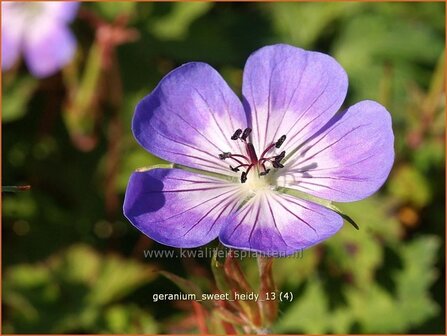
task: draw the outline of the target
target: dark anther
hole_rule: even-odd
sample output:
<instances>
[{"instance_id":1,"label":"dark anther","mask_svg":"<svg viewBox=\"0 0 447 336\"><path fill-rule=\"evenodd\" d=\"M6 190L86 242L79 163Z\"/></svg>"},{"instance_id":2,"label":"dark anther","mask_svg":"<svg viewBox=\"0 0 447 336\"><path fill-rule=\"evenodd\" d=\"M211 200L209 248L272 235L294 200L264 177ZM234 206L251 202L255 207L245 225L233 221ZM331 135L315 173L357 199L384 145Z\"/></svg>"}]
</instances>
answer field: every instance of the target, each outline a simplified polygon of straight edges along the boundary
<instances>
[{"instance_id":1,"label":"dark anther","mask_svg":"<svg viewBox=\"0 0 447 336\"><path fill-rule=\"evenodd\" d=\"M219 158L222 160L226 159L231 157L231 153L229 152L226 152L219 154Z\"/></svg>"},{"instance_id":2,"label":"dark anther","mask_svg":"<svg viewBox=\"0 0 447 336\"><path fill-rule=\"evenodd\" d=\"M240 136L242 134L242 130L241 129L237 129L234 133L231 138L231 140L237 140Z\"/></svg>"},{"instance_id":3,"label":"dark anther","mask_svg":"<svg viewBox=\"0 0 447 336\"><path fill-rule=\"evenodd\" d=\"M280 162L285 156L285 151L282 151L280 154L275 157L275 161Z\"/></svg>"},{"instance_id":4,"label":"dark anther","mask_svg":"<svg viewBox=\"0 0 447 336\"><path fill-rule=\"evenodd\" d=\"M268 174L270 170L271 169L269 169L265 170L265 171L260 173L259 175L262 176L264 176Z\"/></svg>"},{"instance_id":5,"label":"dark anther","mask_svg":"<svg viewBox=\"0 0 447 336\"><path fill-rule=\"evenodd\" d=\"M230 169L235 172L238 172L239 170L239 169L230 165Z\"/></svg>"},{"instance_id":6,"label":"dark anther","mask_svg":"<svg viewBox=\"0 0 447 336\"><path fill-rule=\"evenodd\" d=\"M274 168L282 168L285 166L283 165L278 161L273 161L272 164Z\"/></svg>"},{"instance_id":7,"label":"dark anther","mask_svg":"<svg viewBox=\"0 0 447 336\"><path fill-rule=\"evenodd\" d=\"M241 177L241 183L245 183L247 179L247 172L242 172Z\"/></svg>"},{"instance_id":8,"label":"dark anther","mask_svg":"<svg viewBox=\"0 0 447 336\"><path fill-rule=\"evenodd\" d=\"M251 128L246 128L243 132L242 137L241 135L241 139L245 141L250 134L251 134L252 130Z\"/></svg>"},{"instance_id":9,"label":"dark anther","mask_svg":"<svg viewBox=\"0 0 447 336\"><path fill-rule=\"evenodd\" d=\"M285 157L285 151L282 151L279 155L275 156L273 161L272 162L273 167L276 168L282 168L285 166L281 164L281 160Z\"/></svg>"},{"instance_id":10,"label":"dark anther","mask_svg":"<svg viewBox=\"0 0 447 336\"><path fill-rule=\"evenodd\" d=\"M282 144L283 144L286 139L286 135L282 135L277 141L275 145L276 148L280 148Z\"/></svg>"}]
</instances>

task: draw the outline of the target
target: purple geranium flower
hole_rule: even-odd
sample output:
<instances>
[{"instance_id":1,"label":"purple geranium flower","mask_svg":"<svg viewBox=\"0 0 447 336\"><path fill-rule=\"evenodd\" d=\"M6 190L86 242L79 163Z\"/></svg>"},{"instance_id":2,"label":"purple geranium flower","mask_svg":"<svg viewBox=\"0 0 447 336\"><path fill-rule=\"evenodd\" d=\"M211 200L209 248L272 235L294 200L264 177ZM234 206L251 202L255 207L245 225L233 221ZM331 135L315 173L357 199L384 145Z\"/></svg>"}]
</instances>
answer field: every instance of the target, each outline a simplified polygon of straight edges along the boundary
<instances>
[{"instance_id":1,"label":"purple geranium flower","mask_svg":"<svg viewBox=\"0 0 447 336\"><path fill-rule=\"evenodd\" d=\"M72 34L67 26L75 17L79 4L74 2L12 2L2 2L2 70L9 70L17 60L22 51L30 72L37 77L45 77L55 73L72 59L76 48L76 42Z\"/></svg>"},{"instance_id":2,"label":"purple geranium flower","mask_svg":"<svg viewBox=\"0 0 447 336\"><path fill-rule=\"evenodd\" d=\"M130 179L124 203L124 214L139 230L160 243L176 247L195 247L205 244L218 237L225 246L275 255L286 255L318 243L336 233L342 227L343 219L337 212L305 198L291 196L296 190L328 201L346 202L357 201L369 196L379 189L387 178L394 160L393 137L390 115L384 107L374 101L363 101L337 114L345 98L348 84L345 71L332 57L318 52L312 52L286 45L266 46L252 54L245 65L243 80L243 104L214 69L205 63L188 63L170 72L159 84L153 92L142 100L136 108L132 128L137 141L151 153L176 164L173 169L154 169L134 172Z\"/></svg>"}]
</instances>

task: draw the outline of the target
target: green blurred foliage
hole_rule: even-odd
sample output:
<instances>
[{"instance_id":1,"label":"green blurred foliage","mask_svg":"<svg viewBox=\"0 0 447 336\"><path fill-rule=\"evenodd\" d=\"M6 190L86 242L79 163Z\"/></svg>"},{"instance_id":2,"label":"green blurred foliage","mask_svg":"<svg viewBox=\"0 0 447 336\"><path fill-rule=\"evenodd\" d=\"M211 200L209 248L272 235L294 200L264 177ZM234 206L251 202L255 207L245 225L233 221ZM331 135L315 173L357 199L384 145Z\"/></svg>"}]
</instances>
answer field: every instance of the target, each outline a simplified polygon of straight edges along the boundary
<instances>
[{"instance_id":1,"label":"green blurred foliage","mask_svg":"<svg viewBox=\"0 0 447 336\"><path fill-rule=\"evenodd\" d=\"M7 333L52 333L83 332L100 333L104 332L121 333L156 333L157 327L151 315L131 303L118 303L130 292L150 281L154 278L155 274L147 265L130 260L124 260L115 256L107 256L101 255L85 245L77 245L38 264L19 264L7 270L5 275L3 284L4 294L3 298L4 302L12 311L11 320L4 326Z\"/></svg>"},{"instance_id":2,"label":"green blurred foliage","mask_svg":"<svg viewBox=\"0 0 447 336\"><path fill-rule=\"evenodd\" d=\"M162 40L181 40L187 35L189 27L196 19L203 15L212 7L212 3L208 2L196 2L192 3L177 3L176 5L168 14L147 23L149 30L158 38Z\"/></svg>"},{"instance_id":3,"label":"green blurred foliage","mask_svg":"<svg viewBox=\"0 0 447 336\"><path fill-rule=\"evenodd\" d=\"M8 76L4 76L4 80L6 89L3 93L2 108L2 121L7 122L13 121L22 117L26 112L26 106L30 100L31 96L37 85L37 81L30 76L25 75L16 79L12 78L8 78Z\"/></svg>"},{"instance_id":4,"label":"green blurred foliage","mask_svg":"<svg viewBox=\"0 0 447 336\"><path fill-rule=\"evenodd\" d=\"M138 39L114 46L107 66L103 46L95 37L95 28L81 15L72 26L79 43L77 56L61 74L39 81L30 77L23 63L3 76L2 120L3 124L3 185L31 184L31 191L3 194L3 331L14 333L123 333L198 332L190 305L171 302L151 302L152 293L178 292L177 288L163 277L155 278L154 267L188 278L205 292L212 291L210 259L144 259L143 249L168 249L143 237L122 215L121 207L128 178L134 169L164 163L142 149L132 137L130 127L135 104L152 90L167 72L187 61L205 61L217 68L233 89L240 95L243 64L250 53L266 44L286 43L331 54L342 64L349 76L350 84L346 106L365 99L379 100L391 112L396 140L396 162L388 182L377 195L360 202L337 205L360 225L359 232L348 225L326 242L303 252L302 258L275 259L274 274L280 290L294 293L294 301L280 303L280 320L272 327L275 332L302 333L445 333L445 261L445 192L445 96L444 91L445 5L441 3L116 3L82 3L83 9L97 16L103 24L137 33ZM257 269L255 261L248 259L242 262L251 283L256 286Z\"/></svg>"}]
</instances>

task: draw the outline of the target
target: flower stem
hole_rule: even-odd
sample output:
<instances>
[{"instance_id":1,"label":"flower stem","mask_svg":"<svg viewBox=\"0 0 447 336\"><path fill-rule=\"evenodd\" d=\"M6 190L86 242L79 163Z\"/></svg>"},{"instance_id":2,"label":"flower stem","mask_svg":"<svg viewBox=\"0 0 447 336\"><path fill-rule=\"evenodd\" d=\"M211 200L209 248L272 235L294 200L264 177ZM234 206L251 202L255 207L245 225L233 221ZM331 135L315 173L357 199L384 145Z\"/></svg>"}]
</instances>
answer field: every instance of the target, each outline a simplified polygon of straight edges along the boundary
<instances>
[{"instance_id":1,"label":"flower stem","mask_svg":"<svg viewBox=\"0 0 447 336\"><path fill-rule=\"evenodd\" d=\"M267 330L275 322L278 314L278 307L277 290L274 282L273 273L273 257L266 257L258 256L257 260L259 272L260 281L259 292L259 298L258 303L261 314L263 330Z\"/></svg>"}]
</instances>

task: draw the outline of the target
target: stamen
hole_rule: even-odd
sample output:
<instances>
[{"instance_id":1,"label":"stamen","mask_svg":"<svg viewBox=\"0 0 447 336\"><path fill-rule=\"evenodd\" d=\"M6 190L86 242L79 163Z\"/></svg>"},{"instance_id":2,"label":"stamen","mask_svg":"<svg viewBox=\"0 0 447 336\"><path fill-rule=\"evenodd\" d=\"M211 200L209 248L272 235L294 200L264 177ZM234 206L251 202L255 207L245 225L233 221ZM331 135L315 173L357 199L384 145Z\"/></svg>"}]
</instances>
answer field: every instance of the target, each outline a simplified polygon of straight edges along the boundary
<instances>
[{"instance_id":1,"label":"stamen","mask_svg":"<svg viewBox=\"0 0 447 336\"><path fill-rule=\"evenodd\" d=\"M277 141L275 145L276 148L280 148L282 144L283 144L286 139L286 135L282 135Z\"/></svg>"},{"instance_id":2,"label":"stamen","mask_svg":"<svg viewBox=\"0 0 447 336\"><path fill-rule=\"evenodd\" d=\"M239 160L232 156L228 159L231 159L238 163L238 164L242 165L243 163L243 162Z\"/></svg>"},{"instance_id":3,"label":"stamen","mask_svg":"<svg viewBox=\"0 0 447 336\"><path fill-rule=\"evenodd\" d=\"M284 164L283 166L280 162L276 161L273 161L272 164L274 168L284 168Z\"/></svg>"},{"instance_id":4,"label":"stamen","mask_svg":"<svg viewBox=\"0 0 447 336\"><path fill-rule=\"evenodd\" d=\"M262 158L260 159L264 158L264 155L268 153L275 145L275 143L273 143L269 145L262 153L260 157Z\"/></svg>"},{"instance_id":5,"label":"stamen","mask_svg":"<svg viewBox=\"0 0 447 336\"><path fill-rule=\"evenodd\" d=\"M270 169L266 169L266 170L262 172L258 175L263 176L264 176L268 174L270 171Z\"/></svg>"},{"instance_id":6,"label":"stamen","mask_svg":"<svg viewBox=\"0 0 447 336\"><path fill-rule=\"evenodd\" d=\"M245 141L246 141L246 140L250 134L251 134L252 130L251 128L246 128L243 133L241 137L242 140Z\"/></svg>"},{"instance_id":7,"label":"stamen","mask_svg":"<svg viewBox=\"0 0 447 336\"><path fill-rule=\"evenodd\" d=\"M275 157L276 161L278 161L278 162L282 160L285 156L285 151L282 151L279 155Z\"/></svg>"},{"instance_id":8,"label":"stamen","mask_svg":"<svg viewBox=\"0 0 447 336\"><path fill-rule=\"evenodd\" d=\"M235 157L239 157L244 159L248 161L249 161L249 158L247 156L239 154L231 154L230 156L231 158Z\"/></svg>"},{"instance_id":9,"label":"stamen","mask_svg":"<svg viewBox=\"0 0 447 336\"><path fill-rule=\"evenodd\" d=\"M242 162L235 157L239 157L247 161L248 162L250 162L250 159L247 157L243 155L237 154L233 154L229 152L225 152L218 155L221 160L230 159L231 159L239 163L239 164L243 164L243 162Z\"/></svg>"},{"instance_id":10,"label":"stamen","mask_svg":"<svg viewBox=\"0 0 447 336\"><path fill-rule=\"evenodd\" d=\"M234 133L231 138L231 140L235 140L239 139L239 138L242 133L242 129L237 129Z\"/></svg>"},{"instance_id":11,"label":"stamen","mask_svg":"<svg viewBox=\"0 0 447 336\"><path fill-rule=\"evenodd\" d=\"M265 163L269 161L274 168L282 168L285 166L280 162L284 159L286 152L282 151L279 155L268 157L264 156L275 147L279 149L286 139L286 135L282 135L277 141L269 144L264 150L258 160L258 157L252 143L248 142L248 138L252 132L252 128L245 128L243 132L241 128L236 130L231 137L232 140L240 140L245 143L246 155L238 154L233 154L230 152L224 152L219 155L220 160L231 159L240 165L234 166L230 165L229 168L234 172L240 171L240 168L246 168L246 170L242 172L240 177L241 183L245 183L247 181L248 175L252 167L256 166L259 176L264 176L268 174L271 169L267 169Z\"/></svg>"},{"instance_id":12,"label":"stamen","mask_svg":"<svg viewBox=\"0 0 447 336\"><path fill-rule=\"evenodd\" d=\"M282 168L285 166L283 165L282 165L280 161L285 157L285 151L282 151L280 154L275 157L273 162L272 163L273 167L276 168Z\"/></svg>"},{"instance_id":13,"label":"stamen","mask_svg":"<svg viewBox=\"0 0 447 336\"><path fill-rule=\"evenodd\" d=\"M250 165L248 164L240 164L239 166L233 167L230 165L230 169L235 172L239 171L239 168L244 167L250 167Z\"/></svg>"},{"instance_id":14,"label":"stamen","mask_svg":"<svg viewBox=\"0 0 447 336\"><path fill-rule=\"evenodd\" d=\"M231 157L231 153L229 152L225 152L220 154L219 155L219 159L223 160Z\"/></svg>"},{"instance_id":15,"label":"stamen","mask_svg":"<svg viewBox=\"0 0 447 336\"><path fill-rule=\"evenodd\" d=\"M266 157L262 158L258 161L262 164L264 164L266 162L270 161L276 157L270 157L264 158Z\"/></svg>"},{"instance_id":16,"label":"stamen","mask_svg":"<svg viewBox=\"0 0 447 336\"><path fill-rule=\"evenodd\" d=\"M245 172L242 172L241 177L241 183L245 183L247 179L248 174L250 170L254 165L252 163Z\"/></svg>"}]
</instances>

